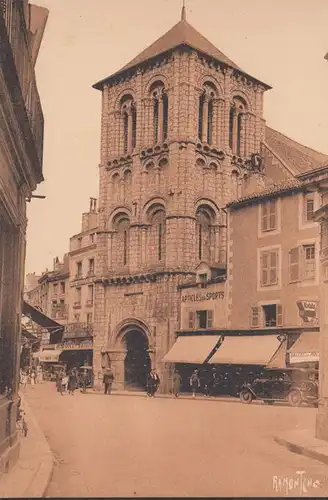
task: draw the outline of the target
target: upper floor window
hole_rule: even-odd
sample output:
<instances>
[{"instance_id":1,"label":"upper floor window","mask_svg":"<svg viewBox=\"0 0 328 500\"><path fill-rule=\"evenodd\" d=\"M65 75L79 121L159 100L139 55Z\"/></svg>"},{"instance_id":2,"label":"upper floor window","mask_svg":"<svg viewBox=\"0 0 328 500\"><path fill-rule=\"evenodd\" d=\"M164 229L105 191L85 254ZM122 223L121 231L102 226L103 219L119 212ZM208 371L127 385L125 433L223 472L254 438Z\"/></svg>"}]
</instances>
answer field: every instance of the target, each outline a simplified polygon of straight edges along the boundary
<instances>
[{"instance_id":1,"label":"upper floor window","mask_svg":"<svg viewBox=\"0 0 328 500\"><path fill-rule=\"evenodd\" d=\"M82 237L79 237L77 241L78 247L79 248L83 247L82 246Z\"/></svg>"},{"instance_id":2,"label":"upper floor window","mask_svg":"<svg viewBox=\"0 0 328 500\"><path fill-rule=\"evenodd\" d=\"M260 253L260 286L270 286L278 284L278 271L279 249L273 249L271 250L265 250Z\"/></svg>"},{"instance_id":3,"label":"upper floor window","mask_svg":"<svg viewBox=\"0 0 328 500\"><path fill-rule=\"evenodd\" d=\"M305 193L303 199L303 209L304 221L305 223L312 222L313 222L314 218L315 206L315 193Z\"/></svg>"},{"instance_id":4,"label":"upper floor window","mask_svg":"<svg viewBox=\"0 0 328 500\"><path fill-rule=\"evenodd\" d=\"M80 261L81 262L77 262L76 267L76 277L78 278L82 277L82 262Z\"/></svg>"},{"instance_id":5,"label":"upper floor window","mask_svg":"<svg viewBox=\"0 0 328 500\"><path fill-rule=\"evenodd\" d=\"M200 140L205 143L212 145L213 143L214 113L214 100L216 99L216 95L217 91L214 85L210 82L206 82L204 85L203 90L199 98L199 116L198 135Z\"/></svg>"},{"instance_id":6,"label":"upper floor window","mask_svg":"<svg viewBox=\"0 0 328 500\"><path fill-rule=\"evenodd\" d=\"M90 258L92 259L89 259L89 264L88 273L90 274L94 274L94 265L95 263L94 258Z\"/></svg>"},{"instance_id":7,"label":"upper floor window","mask_svg":"<svg viewBox=\"0 0 328 500\"><path fill-rule=\"evenodd\" d=\"M321 224L321 249L323 250L327 248L328 246L328 220L324 220Z\"/></svg>"},{"instance_id":8,"label":"upper floor window","mask_svg":"<svg viewBox=\"0 0 328 500\"><path fill-rule=\"evenodd\" d=\"M229 145L231 149L232 153L241 156L245 155L245 131L244 116L247 110L246 102L240 97L235 97L232 102L230 107L229 126Z\"/></svg>"},{"instance_id":9,"label":"upper floor window","mask_svg":"<svg viewBox=\"0 0 328 500\"><path fill-rule=\"evenodd\" d=\"M95 234L93 233L91 234L90 235L90 243L93 244L95 240Z\"/></svg>"},{"instance_id":10,"label":"upper floor window","mask_svg":"<svg viewBox=\"0 0 328 500\"><path fill-rule=\"evenodd\" d=\"M125 213L120 213L115 217L114 225L117 231L116 243L117 247L117 263L119 266L122 265L124 266L128 264L129 256L129 239L130 221L128 217Z\"/></svg>"},{"instance_id":11,"label":"upper floor window","mask_svg":"<svg viewBox=\"0 0 328 500\"><path fill-rule=\"evenodd\" d=\"M55 283L53 285L53 293L56 294L58 293L58 285L59 284Z\"/></svg>"},{"instance_id":12,"label":"upper floor window","mask_svg":"<svg viewBox=\"0 0 328 500\"><path fill-rule=\"evenodd\" d=\"M188 324L189 329L201 329L212 328L213 326L213 311L211 310L202 310L200 311L190 311L189 314L189 326Z\"/></svg>"},{"instance_id":13,"label":"upper floor window","mask_svg":"<svg viewBox=\"0 0 328 500\"><path fill-rule=\"evenodd\" d=\"M136 107L133 99L131 95L125 95L121 100L121 111L123 123L123 150L124 154L131 154L136 145L136 134L137 118Z\"/></svg>"},{"instance_id":14,"label":"upper floor window","mask_svg":"<svg viewBox=\"0 0 328 500\"><path fill-rule=\"evenodd\" d=\"M153 112L154 134L154 142L159 143L163 142L167 138L168 130L168 97L163 83L159 81L154 83L151 87L151 93L153 100Z\"/></svg>"},{"instance_id":15,"label":"upper floor window","mask_svg":"<svg viewBox=\"0 0 328 500\"><path fill-rule=\"evenodd\" d=\"M261 228L263 232L275 230L277 227L277 201L274 199L261 204Z\"/></svg>"},{"instance_id":16,"label":"upper floor window","mask_svg":"<svg viewBox=\"0 0 328 500\"><path fill-rule=\"evenodd\" d=\"M61 282L60 286L61 288L61 294L64 294L65 292L65 282Z\"/></svg>"},{"instance_id":17,"label":"upper floor window","mask_svg":"<svg viewBox=\"0 0 328 500\"><path fill-rule=\"evenodd\" d=\"M314 280L316 276L316 258L315 243L302 245L291 249L289 253L289 282L292 283L305 280Z\"/></svg>"},{"instance_id":18,"label":"upper floor window","mask_svg":"<svg viewBox=\"0 0 328 500\"><path fill-rule=\"evenodd\" d=\"M283 312L281 304L267 304L262 306L255 306L251 308L251 312L250 325L252 328L269 327L283 327Z\"/></svg>"}]
</instances>

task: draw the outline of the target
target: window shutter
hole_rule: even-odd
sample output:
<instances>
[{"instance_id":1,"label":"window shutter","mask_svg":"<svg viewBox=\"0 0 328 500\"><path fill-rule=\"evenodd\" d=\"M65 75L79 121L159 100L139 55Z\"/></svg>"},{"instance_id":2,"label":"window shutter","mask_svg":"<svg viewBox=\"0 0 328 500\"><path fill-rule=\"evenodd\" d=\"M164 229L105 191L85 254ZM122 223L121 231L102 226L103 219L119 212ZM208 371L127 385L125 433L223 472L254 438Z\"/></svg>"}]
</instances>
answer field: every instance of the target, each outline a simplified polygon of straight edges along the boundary
<instances>
[{"instance_id":1,"label":"window shutter","mask_svg":"<svg viewBox=\"0 0 328 500\"><path fill-rule=\"evenodd\" d=\"M251 327L256 328L258 328L260 325L260 307L256 306L251 308L251 322L250 320Z\"/></svg>"},{"instance_id":2,"label":"window shutter","mask_svg":"<svg viewBox=\"0 0 328 500\"><path fill-rule=\"evenodd\" d=\"M195 313L194 311L190 311L189 314L189 329L194 329L195 325Z\"/></svg>"},{"instance_id":3,"label":"window shutter","mask_svg":"<svg viewBox=\"0 0 328 500\"><path fill-rule=\"evenodd\" d=\"M300 247L294 247L296 248L292 248L289 252L289 282L291 283L296 282L300 280Z\"/></svg>"},{"instance_id":4,"label":"window shutter","mask_svg":"<svg viewBox=\"0 0 328 500\"><path fill-rule=\"evenodd\" d=\"M207 313L207 326L208 328L212 328L213 324L213 312L212 310L208 310Z\"/></svg>"},{"instance_id":5,"label":"window shutter","mask_svg":"<svg viewBox=\"0 0 328 500\"><path fill-rule=\"evenodd\" d=\"M271 200L269 204L269 222L268 226L270 227L268 228L272 230L276 229L276 200Z\"/></svg>"},{"instance_id":6,"label":"window shutter","mask_svg":"<svg viewBox=\"0 0 328 500\"><path fill-rule=\"evenodd\" d=\"M268 229L268 208L266 203L265 203L261 205L261 221L262 231L267 231Z\"/></svg>"},{"instance_id":7,"label":"window shutter","mask_svg":"<svg viewBox=\"0 0 328 500\"><path fill-rule=\"evenodd\" d=\"M260 264L261 282L261 286L265 286L268 285L268 259L269 255L268 252L262 252L260 258Z\"/></svg>"},{"instance_id":8,"label":"window shutter","mask_svg":"<svg viewBox=\"0 0 328 500\"><path fill-rule=\"evenodd\" d=\"M270 253L270 276L269 281L270 285L277 284L278 280L278 255L277 251L273 251L271 252Z\"/></svg>"},{"instance_id":9,"label":"window shutter","mask_svg":"<svg viewBox=\"0 0 328 500\"><path fill-rule=\"evenodd\" d=\"M277 304L276 311L276 323L277 327L282 327L283 325L283 311L282 306L281 304Z\"/></svg>"}]
</instances>

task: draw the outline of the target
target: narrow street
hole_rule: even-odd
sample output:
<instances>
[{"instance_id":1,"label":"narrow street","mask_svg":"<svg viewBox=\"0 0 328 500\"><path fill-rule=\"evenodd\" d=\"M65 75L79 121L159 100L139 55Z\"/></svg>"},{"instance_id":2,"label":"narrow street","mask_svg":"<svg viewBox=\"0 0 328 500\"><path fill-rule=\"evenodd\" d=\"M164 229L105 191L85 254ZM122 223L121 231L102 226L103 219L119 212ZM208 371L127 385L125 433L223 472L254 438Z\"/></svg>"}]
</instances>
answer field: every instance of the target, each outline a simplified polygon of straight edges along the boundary
<instances>
[{"instance_id":1,"label":"narrow street","mask_svg":"<svg viewBox=\"0 0 328 500\"><path fill-rule=\"evenodd\" d=\"M309 488L301 494L298 487L289 492L289 496L328 496L328 471L325 465L289 452L273 441L272 436L292 428L308 428L314 425L316 408L293 408L285 406L268 406L260 404L243 405L236 401L204 401L200 396L197 400L164 398L151 399L138 396L107 396L97 393L82 394L78 392L73 396L61 396L56 392L54 383L44 383L33 387L27 385L24 394L48 440L55 457L55 466L52 480L47 492L47 497L69 497L114 496L123 497L170 496L191 497L200 496L284 496L284 492L276 489L275 475L279 478L297 479L299 472L304 470L304 477L320 483L319 488Z\"/></svg>"}]
</instances>

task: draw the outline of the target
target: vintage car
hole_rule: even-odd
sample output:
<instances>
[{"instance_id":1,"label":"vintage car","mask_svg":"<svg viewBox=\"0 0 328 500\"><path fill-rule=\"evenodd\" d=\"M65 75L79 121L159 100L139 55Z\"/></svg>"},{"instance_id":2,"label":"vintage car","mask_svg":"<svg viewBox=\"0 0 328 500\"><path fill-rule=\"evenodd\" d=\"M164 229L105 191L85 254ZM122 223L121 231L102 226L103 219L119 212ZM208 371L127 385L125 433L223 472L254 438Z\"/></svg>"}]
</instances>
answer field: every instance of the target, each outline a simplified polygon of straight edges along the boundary
<instances>
[{"instance_id":1,"label":"vintage car","mask_svg":"<svg viewBox=\"0 0 328 500\"><path fill-rule=\"evenodd\" d=\"M240 393L240 399L243 404L250 404L254 399L261 400L267 404L273 404L278 401L287 402L292 406L299 406L303 404L316 406L318 402L318 383L314 373L306 372L303 377L295 377L291 372L278 374L268 372L263 374L252 382L243 384Z\"/></svg>"}]
</instances>

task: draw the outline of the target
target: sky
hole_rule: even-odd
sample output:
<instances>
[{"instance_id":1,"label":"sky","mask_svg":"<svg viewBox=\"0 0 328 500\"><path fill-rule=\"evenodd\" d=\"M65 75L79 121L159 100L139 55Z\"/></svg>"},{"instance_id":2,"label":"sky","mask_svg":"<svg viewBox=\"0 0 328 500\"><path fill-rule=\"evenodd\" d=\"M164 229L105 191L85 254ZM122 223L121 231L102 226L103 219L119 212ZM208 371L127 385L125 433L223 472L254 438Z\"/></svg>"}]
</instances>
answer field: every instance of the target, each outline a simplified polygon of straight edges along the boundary
<instances>
[{"instance_id":1,"label":"sky","mask_svg":"<svg viewBox=\"0 0 328 500\"><path fill-rule=\"evenodd\" d=\"M98 197L98 169L100 154L101 93L91 87L94 83L115 72L177 23L180 18L182 0L48 0L35 0L31 2L49 9L49 17L36 68L37 81L45 119L44 163L43 168L45 181L39 185L35 194L45 195L46 199L33 199L28 205L28 220L26 272L39 274L47 268L51 270L54 256L62 257L69 249L69 237L81 231L81 213L88 211L90 197ZM328 51L328 0L209 0L186 0L187 20L191 24L247 73L272 86L272 90L265 93L264 117L269 125L301 143L328 154L328 64L323 57Z\"/></svg>"}]
</instances>

